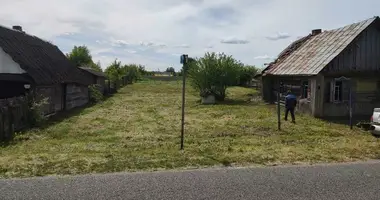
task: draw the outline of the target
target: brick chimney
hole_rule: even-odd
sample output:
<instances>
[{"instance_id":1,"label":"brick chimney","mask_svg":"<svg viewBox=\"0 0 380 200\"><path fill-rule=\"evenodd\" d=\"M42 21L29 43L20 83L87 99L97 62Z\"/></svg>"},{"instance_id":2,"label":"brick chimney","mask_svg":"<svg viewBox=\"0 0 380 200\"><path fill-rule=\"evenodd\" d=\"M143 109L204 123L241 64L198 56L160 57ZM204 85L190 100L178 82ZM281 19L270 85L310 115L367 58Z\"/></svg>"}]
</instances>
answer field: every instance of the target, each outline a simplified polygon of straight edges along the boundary
<instances>
[{"instance_id":1,"label":"brick chimney","mask_svg":"<svg viewBox=\"0 0 380 200\"><path fill-rule=\"evenodd\" d=\"M322 29L316 29L312 30L312 33L310 33L314 36L320 34L322 31Z\"/></svg>"},{"instance_id":2,"label":"brick chimney","mask_svg":"<svg viewBox=\"0 0 380 200\"><path fill-rule=\"evenodd\" d=\"M15 30L22 32L23 32L22 27L18 25L14 25L12 28Z\"/></svg>"}]
</instances>

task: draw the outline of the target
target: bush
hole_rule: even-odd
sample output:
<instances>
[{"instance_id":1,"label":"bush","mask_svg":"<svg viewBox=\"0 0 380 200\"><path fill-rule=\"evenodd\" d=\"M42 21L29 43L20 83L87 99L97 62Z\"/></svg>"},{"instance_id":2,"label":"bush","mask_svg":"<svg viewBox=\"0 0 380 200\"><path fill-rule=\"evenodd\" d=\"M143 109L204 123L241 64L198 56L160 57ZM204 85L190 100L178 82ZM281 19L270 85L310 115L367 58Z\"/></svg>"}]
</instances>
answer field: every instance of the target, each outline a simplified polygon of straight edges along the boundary
<instances>
[{"instance_id":1,"label":"bush","mask_svg":"<svg viewBox=\"0 0 380 200\"><path fill-rule=\"evenodd\" d=\"M48 117L44 115L43 111L43 107L46 105L48 105L48 102L49 98L42 98L39 101L32 97L34 96L30 94L28 96L28 119L29 125L33 127L42 125L46 122L47 118Z\"/></svg>"},{"instance_id":2,"label":"bush","mask_svg":"<svg viewBox=\"0 0 380 200\"><path fill-rule=\"evenodd\" d=\"M101 93L99 89L101 86L97 84L94 84L89 86L90 102L95 103L97 103L103 101L104 97L102 93Z\"/></svg>"},{"instance_id":3,"label":"bush","mask_svg":"<svg viewBox=\"0 0 380 200\"><path fill-rule=\"evenodd\" d=\"M131 64L129 65L125 65L124 68L125 73L127 78L130 82L131 83L136 82L141 79L141 75L140 71L138 67L139 66L135 64Z\"/></svg>"},{"instance_id":4,"label":"bush","mask_svg":"<svg viewBox=\"0 0 380 200\"><path fill-rule=\"evenodd\" d=\"M242 70L240 78L240 85L243 86L247 86L251 80L252 80L255 75L259 73L259 69L254 66L251 66L247 65L243 67Z\"/></svg>"},{"instance_id":5,"label":"bush","mask_svg":"<svg viewBox=\"0 0 380 200\"><path fill-rule=\"evenodd\" d=\"M231 86L235 86L239 84L241 72L242 74L243 64L234 59L232 56L228 56L223 53L219 54L213 53L206 53L204 57L194 60L196 61L188 63L188 75L192 85L195 89L199 91L201 97L206 97L209 95L214 95L217 101L223 101L226 96L226 91L227 87Z\"/></svg>"}]
</instances>

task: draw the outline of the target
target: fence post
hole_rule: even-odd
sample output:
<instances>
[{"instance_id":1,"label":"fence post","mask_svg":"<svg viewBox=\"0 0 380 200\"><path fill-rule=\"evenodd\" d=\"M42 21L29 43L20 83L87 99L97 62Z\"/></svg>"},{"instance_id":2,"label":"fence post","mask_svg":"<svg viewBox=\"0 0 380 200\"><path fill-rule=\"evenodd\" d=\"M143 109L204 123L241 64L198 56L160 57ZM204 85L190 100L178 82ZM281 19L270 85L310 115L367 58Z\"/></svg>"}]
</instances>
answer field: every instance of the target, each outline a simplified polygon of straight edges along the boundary
<instances>
[{"instance_id":1,"label":"fence post","mask_svg":"<svg viewBox=\"0 0 380 200\"><path fill-rule=\"evenodd\" d=\"M4 139L5 134L4 131L5 133L4 121L4 117L3 108L0 107L0 141L3 141Z\"/></svg>"},{"instance_id":2,"label":"fence post","mask_svg":"<svg viewBox=\"0 0 380 200\"><path fill-rule=\"evenodd\" d=\"M13 111L13 107L9 102L8 106L8 110L9 126L9 131L6 137L7 140L12 140L14 135L14 122Z\"/></svg>"}]
</instances>

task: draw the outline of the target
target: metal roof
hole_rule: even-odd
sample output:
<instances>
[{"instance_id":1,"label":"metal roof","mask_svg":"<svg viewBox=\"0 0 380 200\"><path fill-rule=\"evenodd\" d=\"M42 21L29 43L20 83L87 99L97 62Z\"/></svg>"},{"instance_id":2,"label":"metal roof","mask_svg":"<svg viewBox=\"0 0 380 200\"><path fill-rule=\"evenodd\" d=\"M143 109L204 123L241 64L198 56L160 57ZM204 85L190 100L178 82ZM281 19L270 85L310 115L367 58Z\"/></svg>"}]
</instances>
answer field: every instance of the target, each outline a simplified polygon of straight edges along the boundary
<instances>
[{"instance_id":1,"label":"metal roof","mask_svg":"<svg viewBox=\"0 0 380 200\"><path fill-rule=\"evenodd\" d=\"M81 69L94 75L100 77L106 77L106 74L104 72L100 72L95 70L90 67L86 66L82 67L78 67Z\"/></svg>"},{"instance_id":2,"label":"metal roof","mask_svg":"<svg viewBox=\"0 0 380 200\"><path fill-rule=\"evenodd\" d=\"M314 36L310 35L294 42L282 52L280 54L278 59L274 62L270 64L264 74L279 75L292 75L305 76L316 75L337 56L363 31L376 20L379 18L377 16L369 19L337 29L326 31ZM299 44L294 48L294 43Z\"/></svg>"}]
</instances>

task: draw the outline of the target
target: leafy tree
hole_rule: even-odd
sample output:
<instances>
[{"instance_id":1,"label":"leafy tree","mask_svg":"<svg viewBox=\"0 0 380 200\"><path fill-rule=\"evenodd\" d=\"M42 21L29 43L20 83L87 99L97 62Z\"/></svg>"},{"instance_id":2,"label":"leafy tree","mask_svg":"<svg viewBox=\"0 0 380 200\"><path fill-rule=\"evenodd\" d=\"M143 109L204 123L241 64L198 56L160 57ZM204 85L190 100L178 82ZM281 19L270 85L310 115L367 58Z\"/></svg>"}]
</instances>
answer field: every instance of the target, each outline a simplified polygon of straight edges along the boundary
<instances>
[{"instance_id":1,"label":"leafy tree","mask_svg":"<svg viewBox=\"0 0 380 200\"><path fill-rule=\"evenodd\" d=\"M93 64L93 68L97 70L98 71L103 71L101 67L101 64L99 60L98 62Z\"/></svg>"},{"instance_id":2,"label":"leafy tree","mask_svg":"<svg viewBox=\"0 0 380 200\"><path fill-rule=\"evenodd\" d=\"M196 64L197 60L193 58L188 58L188 66L192 66L192 65ZM177 76L182 76L183 74L183 69L181 68L179 72L176 73Z\"/></svg>"},{"instance_id":3,"label":"leafy tree","mask_svg":"<svg viewBox=\"0 0 380 200\"><path fill-rule=\"evenodd\" d=\"M91 54L90 53L89 49L85 46L74 46L73 50L69 53L67 55L68 59L73 62L76 66L80 66L88 64L93 63Z\"/></svg>"},{"instance_id":4,"label":"leafy tree","mask_svg":"<svg viewBox=\"0 0 380 200\"><path fill-rule=\"evenodd\" d=\"M166 70L166 72L171 72L169 73L175 74L175 69L172 67L168 67Z\"/></svg>"},{"instance_id":5,"label":"leafy tree","mask_svg":"<svg viewBox=\"0 0 380 200\"><path fill-rule=\"evenodd\" d=\"M254 66L246 65L242 68L242 72L240 78L240 85L247 85L247 83L253 79L253 77L259 73L259 69Z\"/></svg>"},{"instance_id":6,"label":"leafy tree","mask_svg":"<svg viewBox=\"0 0 380 200\"><path fill-rule=\"evenodd\" d=\"M70 53L66 54L66 55L70 61L76 65L78 67L83 66L87 66L92 68L98 71L102 71L99 61L98 63L94 63L92 59L92 57L88 48L84 45L82 46L74 46L73 50Z\"/></svg>"},{"instance_id":7,"label":"leafy tree","mask_svg":"<svg viewBox=\"0 0 380 200\"><path fill-rule=\"evenodd\" d=\"M123 74L123 70L121 64L121 62L116 60L109 66L105 69L105 72L109 80L114 81L114 82L118 81L122 78Z\"/></svg>"},{"instance_id":8,"label":"leafy tree","mask_svg":"<svg viewBox=\"0 0 380 200\"><path fill-rule=\"evenodd\" d=\"M226 91L227 87L232 86L238 85L241 73L244 65L235 59L231 55L228 56L223 53L215 54L217 53L206 53L204 56L188 64L188 75L191 81L193 87L199 91L201 96L205 97L209 95L214 95L217 100L222 101L226 98Z\"/></svg>"},{"instance_id":9,"label":"leafy tree","mask_svg":"<svg viewBox=\"0 0 380 200\"><path fill-rule=\"evenodd\" d=\"M123 67L123 71L125 75L126 77L127 75L128 80L132 80L130 81L135 82L141 78L141 75L139 70L139 66L135 64L131 64L127 65L124 65Z\"/></svg>"},{"instance_id":10,"label":"leafy tree","mask_svg":"<svg viewBox=\"0 0 380 200\"><path fill-rule=\"evenodd\" d=\"M182 76L183 74L183 69L181 68L179 72L176 73L177 76Z\"/></svg>"},{"instance_id":11,"label":"leafy tree","mask_svg":"<svg viewBox=\"0 0 380 200\"><path fill-rule=\"evenodd\" d=\"M146 69L145 70L145 66L141 65L138 66L139 73L143 76L148 75L148 73Z\"/></svg>"}]
</instances>

